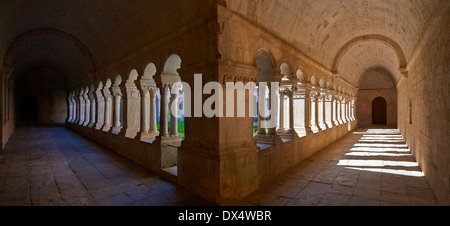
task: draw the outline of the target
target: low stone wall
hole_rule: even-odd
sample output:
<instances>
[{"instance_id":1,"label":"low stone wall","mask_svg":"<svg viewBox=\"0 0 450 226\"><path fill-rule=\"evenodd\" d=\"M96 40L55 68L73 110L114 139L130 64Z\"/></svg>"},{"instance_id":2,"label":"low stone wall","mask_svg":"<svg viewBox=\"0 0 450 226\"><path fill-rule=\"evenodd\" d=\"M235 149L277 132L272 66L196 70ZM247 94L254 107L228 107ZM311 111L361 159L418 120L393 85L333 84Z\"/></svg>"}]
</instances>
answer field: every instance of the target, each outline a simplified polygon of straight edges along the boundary
<instances>
[{"instance_id":1,"label":"low stone wall","mask_svg":"<svg viewBox=\"0 0 450 226\"><path fill-rule=\"evenodd\" d=\"M270 180L284 171L296 165L344 136L350 132L357 128L357 120L333 127L317 133L314 133L304 137L296 137L292 140L287 142L277 142L276 145L266 149L260 150L258 154L259 162L259 171L260 183Z\"/></svg>"}]
</instances>

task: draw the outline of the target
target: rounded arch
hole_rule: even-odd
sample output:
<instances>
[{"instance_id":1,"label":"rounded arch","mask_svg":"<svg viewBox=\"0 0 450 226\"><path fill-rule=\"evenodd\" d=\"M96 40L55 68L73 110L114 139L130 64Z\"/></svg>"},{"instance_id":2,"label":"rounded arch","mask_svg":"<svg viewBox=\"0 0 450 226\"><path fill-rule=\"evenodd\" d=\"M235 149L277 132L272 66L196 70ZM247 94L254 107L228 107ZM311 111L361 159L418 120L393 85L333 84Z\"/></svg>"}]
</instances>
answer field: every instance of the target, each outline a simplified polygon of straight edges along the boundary
<instances>
[{"instance_id":1,"label":"rounded arch","mask_svg":"<svg viewBox=\"0 0 450 226\"><path fill-rule=\"evenodd\" d=\"M103 87L103 82L101 81L100 80L97 86L97 91L101 90Z\"/></svg>"},{"instance_id":2,"label":"rounded arch","mask_svg":"<svg viewBox=\"0 0 450 226\"><path fill-rule=\"evenodd\" d=\"M122 78L120 74L118 74L115 78L114 86L119 86L122 82Z\"/></svg>"},{"instance_id":3,"label":"rounded arch","mask_svg":"<svg viewBox=\"0 0 450 226\"><path fill-rule=\"evenodd\" d=\"M311 84L314 86L318 85L317 84L316 78L313 74L310 79Z\"/></svg>"},{"instance_id":4,"label":"rounded arch","mask_svg":"<svg viewBox=\"0 0 450 226\"><path fill-rule=\"evenodd\" d=\"M319 85L321 88L325 88L325 82L322 77L319 81Z\"/></svg>"},{"instance_id":5,"label":"rounded arch","mask_svg":"<svg viewBox=\"0 0 450 226\"><path fill-rule=\"evenodd\" d=\"M287 62L283 62L280 67L280 73L285 76L287 77L291 77L291 72L290 67Z\"/></svg>"},{"instance_id":6,"label":"rounded arch","mask_svg":"<svg viewBox=\"0 0 450 226\"><path fill-rule=\"evenodd\" d=\"M326 84L326 88L329 90L331 90L333 88L331 83L329 80Z\"/></svg>"},{"instance_id":7,"label":"rounded arch","mask_svg":"<svg viewBox=\"0 0 450 226\"><path fill-rule=\"evenodd\" d=\"M300 83L304 82L305 80L305 76L302 68L301 67L297 69L296 73L296 77Z\"/></svg>"},{"instance_id":8,"label":"rounded arch","mask_svg":"<svg viewBox=\"0 0 450 226\"><path fill-rule=\"evenodd\" d=\"M11 65L12 61L12 56L19 44L28 38L34 36L43 34L48 35L55 35L69 40L88 57L91 63L91 71L92 73L96 71L96 67L94 58L92 54L83 42L82 42L75 37L70 34L60 30L53 28L45 27L47 28L42 28L31 30L21 34L14 39L8 47L5 53L3 65Z\"/></svg>"},{"instance_id":9,"label":"rounded arch","mask_svg":"<svg viewBox=\"0 0 450 226\"><path fill-rule=\"evenodd\" d=\"M105 83L105 84L104 88L107 89L111 87L112 83L110 78L108 78Z\"/></svg>"},{"instance_id":10,"label":"rounded arch","mask_svg":"<svg viewBox=\"0 0 450 226\"><path fill-rule=\"evenodd\" d=\"M138 73L136 69L132 69L129 74L129 76L127 80L127 82L133 83L136 79L137 81L138 75Z\"/></svg>"},{"instance_id":11,"label":"rounded arch","mask_svg":"<svg viewBox=\"0 0 450 226\"><path fill-rule=\"evenodd\" d=\"M181 68L181 65L182 61L179 55L175 54L171 54L166 60L164 64L163 73L167 74L178 75L179 75L177 70Z\"/></svg>"},{"instance_id":12,"label":"rounded arch","mask_svg":"<svg viewBox=\"0 0 450 226\"><path fill-rule=\"evenodd\" d=\"M261 73L269 73L274 72L276 67L276 63L273 56L271 52L266 49L262 48L261 48L257 50L254 61L252 61L256 63L256 68L257 66L260 70L261 68Z\"/></svg>"},{"instance_id":13,"label":"rounded arch","mask_svg":"<svg viewBox=\"0 0 450 226\"><path fill-rule=\"evenodd\" d=\"M337 73L337 70L339 65L342 58L352 46L354 46L361 42L364 42L372 40L373 41L377 41L381 42L385 44L391 48L394 49L395 53L396 53L400 63L400 68L404 68L408 65L407 64L406 58L403 51L399 45L393 40L385 36L376 34L371 34L373 35L364 35L354 38L341 47L335 57L332 64L331 70L333 73Z\"/></svg>"},{"instance_id":14,"label":"rounded arch","mask_svg":"<svg viewBox=\"0 0 450 226\"><path fill-rule=\"evenodd\" d=\"M145 68L144 71L143 75L142 77L146 79L152 79L154 75L155 75L157 71L156 67L154 63L148 63Z\"/></svg>"}]
</instances>

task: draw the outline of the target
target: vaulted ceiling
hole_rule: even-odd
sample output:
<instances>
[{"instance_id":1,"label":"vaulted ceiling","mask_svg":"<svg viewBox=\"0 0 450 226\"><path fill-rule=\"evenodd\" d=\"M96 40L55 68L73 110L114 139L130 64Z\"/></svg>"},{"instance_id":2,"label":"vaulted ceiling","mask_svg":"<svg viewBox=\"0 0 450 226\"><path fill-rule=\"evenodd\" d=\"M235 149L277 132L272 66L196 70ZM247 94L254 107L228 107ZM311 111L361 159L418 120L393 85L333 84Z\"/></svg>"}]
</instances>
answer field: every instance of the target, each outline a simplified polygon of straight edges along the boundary
<instances>
[{"instance_id":1,"label":"vaulted ceiling","mask_svg":"<svg viewBox=\"0 0 450 226\"><path fill-rule=\"evenodd\" d=\"M200 4L202 0L181 1L177 0L160 1L138 0L32 0L1 0L0 5L0 57L3 64L14 68L13 77L20 76L27 71L39 66L51 66L64 72L69 82L74 82L121 59L168 34L178 27L190 23L200 14L204 15L207 8ZM177 7L166 7L172 5ZM162 17L160 15L171 15Z\"/></svg>"},{"instance_id":2,"label":"vaulted ceiling","mask_svg":"<svg viewBox=\"0 0 450 226\"><path fill-rule=\"evenodd\" d=\"M74 82L121 59L168 34L181 25L188 24L200 14L208 14L207 10L212 11L203 0L171 0L167 1L131 0L67 0L3 0L0 4L0 55L3 65L9 65L14 68L13 77L23 74L37 66L52 66L65 73L69 82ZM344 79L357 86L361 75L366 71L375 68L381 68L390 73L395 81L399 80L398 68L405 66L411 57L433 13L447 0L245 0L226 0L227 7L239 13L265 28L291 44L315 61L331 71L339 73ZM166 7L172 5L177 7Z\"/></svg>"},{"instance_id":3,"label":"vaulted ceiling","mask_svg":"<svg viewBox=\"0 0 450 226\"><path fill-rule=\"evenodd\" d=\"M397 82L400 78L399 68L405 67L412 55L430 19L434 13L446 0L250 0L246 1L236 0L227 0L227 7L264 27L291 44L317 62L334 73L339 73L344 79L357 86L361 75L366 71L375 68L382 68L390 73Z\"/></svg>"}]
</instances>

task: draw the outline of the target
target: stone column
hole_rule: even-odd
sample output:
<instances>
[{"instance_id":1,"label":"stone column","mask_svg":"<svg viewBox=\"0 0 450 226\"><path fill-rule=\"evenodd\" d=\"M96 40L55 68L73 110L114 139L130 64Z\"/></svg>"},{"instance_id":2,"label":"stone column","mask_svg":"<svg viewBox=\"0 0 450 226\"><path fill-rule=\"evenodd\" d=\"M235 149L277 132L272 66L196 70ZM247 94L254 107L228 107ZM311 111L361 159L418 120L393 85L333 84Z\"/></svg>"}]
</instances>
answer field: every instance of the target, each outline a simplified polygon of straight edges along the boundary
<instances>
[{"instance_id":1,"label":"stone column","mask_svg":"<svg viewBox=\"0 0 450 226\"><path fill-rule=\"evenodd\" d=\"M310 97L310 87L306 84L299 83L296 90L293 94L294 114L294 127L296 131L299 136L306 136L312 132L310 125L310 102L311 104Z\"/></svg>"},{"instance_id":2,"label":"stone column","mask_svg":"<svg viewBox=\"0 0 450 226\"><path fill-rule=\"evenodd\" d=\"M72 93L70 93L67 99L68 103L68 115L67 122L70 123L71 123L73 115L73 106L72 97Z\"/></svg>"},{"instance_id":3,"label":"stone column","mask_svg":"<svg viewBox=\"0 0 450 226\"><path fill-rule=\"evenodd\" d=\"M85 119L83 125L84 126L86 127L90 122L91 109L91 105L88 93L89 93L89 91L87 88L83 96L84 97L85 105Z\"/></svg>"},{"instance_id":4,"label":"stone column","mask_svg":"<svg viewBox=\"0 0 450 226\"><path fill-rule=\"evenodd\" d=\"M272 93L271 89L271 85L269 83L268 88L268 100L269 110L270 108L269 115L270 113L269 119L273 119L271 118L278 116L276 115L271 114L272 112L272 108L277 108L277 106L272 106L273 103L272 102L271 97ZM276 129L276 125L274 125L275 127L270 127L270 125L267 126L269 126L267 135L276 135ZM276 119L275 122L276 124Z\"/></svg>"},{"instance_id":5,"label":"stone column","mask_svg":"<svg viewBox=\"0 0 450 226\"><path fill-rule=\"evenodd\" d=\"M141 105L140 110L140 124L141 122L140 128L140 132L138 133L138 137L141 141L150 139L149 132L149 114L150 96L150 92L147 86L142 86L141 84L140 89L140 93L141 97L140 101Z\"/></svg>"},{"instance_id":6,"label":"stone column","mask_svg":"<svg viewBox=\"0 0 450 226\"><path fill-rule=\"evenodd\" d=\"M105 100L102 93L102 87L100 86L95 92L95 97L97 104L97 109L96 122L95 129L97 130L101 130L103 125L104 125L105 119Z\"/></svg>"},{"instance_id":7,"label":"stone column","mask_svg":"<svg viewBox=\"0 0 450 226\"><path fill-rule=\"evenodd\" d=\"M288 91L289 101L289 126L288 131L293 132L294 130L294 108L293 91L294 87L293 87Z\"/></svg>"},{"instance_id":8,"label":"stone column","mask_svg":"<svg viewBox=\"0 0 450 226\"><path fill-rule=\"evenodd\" d=\"M320 92L320 96L319 100L320 108L321 109L319 113L320 121L319 119L320 124L319 125L322 130L325 130L329 128L327 125L326 120L326 113L327 115L326 106L326 93L325 89L321 89Z\"/></svg>"},{"instance_id":9,"label":"stone column","mask_svg":"<svg viewBox=\"0 0 450 226\"><path fill-rule=\"evenodd\" d=\"M121 84L119 88L124 91L121 98L122 102L121 117L121 122L122 121L119 125L119 129L120 131L118 135L127 137L133 139L135 138L140 129L141 98L140 94L135 85L134 81L130 77L126 82Z\"/></svg>"},{"instance_id":10,"label":"stone column","mask_svg":"<svg viewBox=\"0 0 450 226\"><path fill-rule=\"evenodd\" d=\"M342 97L341 104L341 117L342 123L347 123L346 116L346 101L345 97Z\"/></svg>"},{"instance_id":11,"label":"stone column","mask_svg":"<svg viewBox=\"0 0 450 226\"><path fill-rule=\"evenodd\" d=\"M258 130L257 134L260 135L265 135L266 133L266 126L262 124L265 123L266 119L267 118L262 116L262 115L266 116L266 111L267 113L266 106L266 90L261 90L259 87L258 89L259 104L258 111ZM264 112L260 112L262 108Z\"/></svg>"},{"instance_id":12,"label":"stone column","mask_svg":"<svg viewBox=\"0 0 450 226\"><path fill-rule=\"evenodd\" d=\"M79 106L80 111L79 112L79 116L78 125L83 125L84 121L85 111L85 106L86 106L84 98L84 90L82 90L79 95L78 97L79 101L80 108Z\"/></svg>"},{"instance_id":13,"label":"stone column","mask_svg":"<svg viewBox=\"0 0 450 226\"><path fill-rule=\"evenodd\" d=\"M336 105L336 115L337 125L339 125L343 124L342 120L341 119L341 97L339 95L335 95Z\"/></svg>"},{"instance_id":14,"label":"stone column","mask_svg":"<svg viewBox=\"0 0 450 226\"><path fill-rule=\"evenodd\" d=\"M176 116L177 112L172 112L172 106L178 106L178 91L177 93L173 93L173 90L170 95L170 97L169 106L171 110L170 119L170 127L169 136L173 137L178 136L179 136L178 131L178 119ZM175 88L173 85L171 89ZM178 110L178 107L177 108Z\"/></svg>"},{"instance_id":15,"label":"stone column","mask_svg":"<svg viewBox=\"0 0 450 226\"><path fill-rule=\"evenodd\" d=\"M116 133L116 134L120 132L121 124L121 102L122 97L117 90L118 87L113 87L113 97L114 101L113 108L113 117L114 119L113 124L112 133Z\"/></svg>"},{"instance_id":16,"label":"stone column","mask_svg":"<svg viewBox=\"0 0 450 226\"><path fill-rule=\"evenodd\" d=\"M73 98L74 104L75 105L74 108L74 117L72 121L73 124L78 124L79 120L79 112L80 110L78 95L77 91L75 91L72 98Z\"/></svg>"},{"instance_id":17,"label":"stone column","mask_svg":"<svg viewBox=\"0 0 450 226\"><path fill-rule=\"evenodd\" d=\"M285 90L282 88L280 88L279 91L279 110L279 117L278 128L277 133L283 133L285 129L284 126L284 100Z\"/></svg>"},{"instance_id":18,"label":"stone column","mask_svg":"<svg viewBox=\"0 0 450 226\"><path fill-rule=\"evenodd\" d=\"M104 120L104 124L102 130L106 132L108 132L111 128L112 110L112 97L110 92L108 88L105 88L103 91L105 103L105 107L104 114L105 112Z\"/></svg>"},{"instance_id":19,"label":"stone column","mask_svg":"<svg viewBox=\"0 0 450 226\"><path fill-rule=\"evenodd\" d=\"M160 134L163 138L164 137L168 136L168 109L167 96L169 92L169 88L168 84L164 84L162 85L161 94L161 104L160 123Z\"/></svg>"},{"instance_id":20,"label":"stone column","mask_svg":"<svg viewBox=\"0 0 450 226\"><path fill-rule=\"evenodd\" d=\"M89 128L93 128L95 124L96 120L96 102L94 92L94 90L90 90L90 93L89 91L88 95L90 102L91 106L90 107L90 113L91 111L90 120L88 126Z\"/></svg>"},{"instance_id":21,"label":"stone column","mask_svg":"<svg viewBox=\"0 0 450 226\"><path fill-rule=\"evenodd\" d=\"M332 128L333 126L333 115L334 111L333 106L333 95L332 95L329 90L325 95L324 99L325 105L325 122L328 128Z\"/></svg>"},{"instance_id":22,"label":"stone column","mask_svg":"<svg viewBox=\"0 0 450 226\"><path fill-rule=\"evenodd\" d=\"M156 103L157 91L158 91L157 87L154 87L150 89L150 119L149 121L150 125L150 129L149 133L153 136L155 137L160 134L159 133L157 129L157 114L156 112L157 108Z\"/></svg>"}]
</instances>

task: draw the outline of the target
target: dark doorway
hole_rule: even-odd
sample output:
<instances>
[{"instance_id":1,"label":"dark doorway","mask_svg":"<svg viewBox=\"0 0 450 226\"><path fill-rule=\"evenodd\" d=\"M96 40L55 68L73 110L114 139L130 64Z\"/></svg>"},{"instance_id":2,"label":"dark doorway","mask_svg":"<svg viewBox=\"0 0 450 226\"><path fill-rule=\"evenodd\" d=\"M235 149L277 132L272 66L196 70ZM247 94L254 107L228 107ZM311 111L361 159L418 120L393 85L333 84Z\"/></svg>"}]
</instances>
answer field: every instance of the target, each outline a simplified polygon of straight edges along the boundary
<instances>
[{"instance_id":1,"label":"dark doorway","mask_svg":"<svg viewBox=\"0 0 450 226\"><path fill-rule=\"evenodd\" d=\"M25 123L33 123L38 122L38 107L37 98L32 96L25 96L20 99L20 120Z\"/></svg>"},{"instance_id":2,"label":"dark doorway","mask_svg":"<svg viewBox=\"0 0 450 226\"><path fill-rule=\"evenodd\" d=\"M378 97L374 99L372 105L372 124L377 125L387 125L387 106L386 101L385 99L381 97Z\"/></svg>"}]
</instances>

